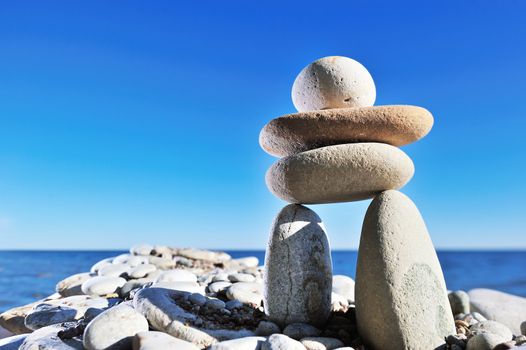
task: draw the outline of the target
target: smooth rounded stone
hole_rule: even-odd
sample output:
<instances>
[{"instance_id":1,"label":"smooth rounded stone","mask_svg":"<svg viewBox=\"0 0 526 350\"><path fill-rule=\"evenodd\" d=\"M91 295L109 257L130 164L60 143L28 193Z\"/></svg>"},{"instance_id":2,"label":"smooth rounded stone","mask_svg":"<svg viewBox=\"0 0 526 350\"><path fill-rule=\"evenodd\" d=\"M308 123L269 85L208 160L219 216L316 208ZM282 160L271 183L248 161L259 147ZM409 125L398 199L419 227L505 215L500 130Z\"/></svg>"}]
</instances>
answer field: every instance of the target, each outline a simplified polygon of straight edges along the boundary
<instances>
[{"instance_id":1,"label":"smooth rounded stone","mask_svg":"<svg viewBox=\"0 0 526 350\"><path fill-rule=\"evenodd\" d=\"M57 306L46 304L39 304L34 308L32 312L27 315L24 322L27 328L34 330L51 325L66 322L74 321L77 314L77 310L66 306Z\"/></svg>"},{"instance_id":2,"label":"smooth rounded stone","mask_svg":"<svg viewBox=\"0 0 526 350\"><path fill-rule=\"evenodd\" d=\"M148 322L144 316L129 305L121 304L103 312L92 320L87 326L84 332L83 339L83 344L85 348L89 350L118 349L127 349L131 347L133 338L137 333L148 331Z\"/></svg>"},{"instance_id":3,"label":"smooth rounded stone","mask_svg":"<svg viewBox=\"0 0 526 350\"><path fill-rule=\"evenodd\" d=\"M26 327L24 321L27 314L31 312L35 306L44 302L55 300L61 298L61 294L56 293L45 298L29 304L13 308L6 311L0 314L0 327L16 335L20 334L29 333L32 331Z\"/></svg>"},{"instance_id":4,"label":"smooth rounded stone","mask_svg":"<svg viewBox=\"0 0 526 350\"><path fill-rule=\"evenodd\" d=\"M479 313L486 317L487 319L497 321L505 325L515 334L521 334L520 326L526 317L526 298L521 297L499 291L488 289L473 289L468 292L470 299L471 310Z\"/></svg>"},{"instance_id":5,"label":"smooth rounded stone","mask_svg":"<svg viewBox=\"0 0 526 350\"><path fill-rule=\"evenodd\" d=\"M337 294L347 299L348 302L353 303L355 300L355 281L351 278L347 276L343 275L334 275L332 281L332 291Z\"/></svg>"},{"instance_id":6,"label":"smooth rounded stone","mask_svg":"<svg viewBox=\"0 0 526 350\"><path fill-rule=\"evenodd\" d=\"M280 333L281 333L281 330L279 326L273 322L269 321L260 321L258 325L255 332L257 336L269 336L273 334Z\"/></svg>"},{"instance_id":7,"label":"smooth rounded stone","mask_svg":"<svg viewBox=\"0 0 526 350\"><path fill-rule=\"evenodd\" d=\"M231 310L229 311L241 308L245 305L244 304L238 300L230 300L225 303L225 305L226 309Z\"/></svg>"},{"instance_id":8,"label":"smooth rounded stone","mask_svg":"<svg viewBox=\"0 0 526 350\"><path fill-rule=\"evenodd\" d=\"M208 350L259 350L264 342L266 341L266 338L259 336L250 336L252 337L247 337L236 339L229 340L220 342L211 346Z\"/></svg>"},{"instance_id":9,"label":"smooth rounded stone","mask_svg":"<svg viewBox=\"0 0 526 350\"><path fill-rule=\"evenodd\" d=\"M162 257L150 256L148 258L148 263L155 265L158 269L165 270L172 269L174 268L176 264L175 260L170 259Z\"/></svg>"},{"instance_id":10,"label":"smooth rounded stone","mask_svg":"<svg viewBox=\"0 0 526 350\"><path fill-rule=\"evenodd\" d=\"M163 272L156 278L155 283L162 282L197 282L197 278L196 275L188 271L180 269L175 269L173 270L168 270Z\"/></svg>"},{"instance_id":11,"label":"smooth rounded stone","mask_svg":"<svg viewBox=\"0 0 526 350\"><path fill-rule=\"evenodd\" d=\"M526 321L525 321L521 323L520 328L521 333L519 333L526 336Z\"/></svg>"},{"instance_id":12,"label":"smooth rounded stone","mask_svg":"<svg viewBox=\"0 0 526 350\"><path fill-rule=\"evenodd\" d=\"M221 310L219 309L224 309L226 306L225 302L219 299L208 299L205 305L207 307L214 309Z\"/></svg>"},{"instance_id":13,"label":"smooth rounded stone","mask_svg":"<svg viewBox=\"0 0 526 350\"><path fill-rule=\"evenodd\" d=\"M247 257L235 259L233 259L234 262L243 267L249 268L250 267L257 267L259 264L259 260L257 257L251 256L253 257Z\"/></svg>"},{"instance_id":14,"label":"smooth rounded stone","mask_svg":"<svg viewBox=\"0 0 526 350\"><path fill-rule=\"evenodd\" d=\"M458 291L450 292L448 295L449 302L453 313L453 315L462 314L460 313L467 314L470 312L470 308L469 295L465 291L459 290Z\"/></svg>"},{"instance_id":15,"label":"smooth rounded stone","mask_svg":"<svg viewBox=\"0 0 526 350\"><path fill-rule=\"evenodd\" d=\"M135 335L133 339L133 350L161 350L165 349L190 350L199 350L199 348L193 344L189 342L176 338L168 334L162 332L154 331L148 331L144 332L140 332Z\"/></svg>"},{"instance_id":16,"label":"smooth rounded stone","mask_svg":"<svg viewBox=\"0 0 526 350\"><path fill-rule=\"evenodd\" d=\"M444 339L451 334L455 334L455 324L447 296L444 278L437 256L423 220L415 204L405 195L397 191L386 191L375 198L369 206L363 224L359 249L356 276L356 316L359 333L366 347L377 349L434 349L444 344Z\"/></svg>"},{"instance_id":17,"label":"smooth rounded stone","mask_svg":"<svg viewBox=\"0 0 526 350\"><path fill-rule=\"evenodd\" d=\"M213 329L206 329L193 325L203 321L196 315L186 311L177 304L177 300L183 297L184 293L174 290L162 288L146 288L139 291L135 296L133 302L135 309L146 317L152 328L169 334L180 339L188 341L202 348L209 346L219 341L224 340L249 336L254 336L253 332L244 329L236 330L223 329L221 323L216 324Z\"/></svg>"},{"instance_id":18,"label":"smooth rounded stone","mask_svg":"<svg viewBox=\"0 0 526 350\"><path fill-rule=\"evenodd\" d=\"M127 274L130 270L130 266L126 264L122 263L117 263L119 264L114 264L101 267L98 271L98 275L101 276L116 277L120 277Z\"/></svg>"},{"instance_id":19,"label":"smooth rounded stone","mask_svg":"<svg viewBox=\"0 0 526 350\"><path fill-rule=\"evenodd\" d=\"M119 264L126 263L132 255L127 253L126 253L113 257L112 263L115 264Z\"/></svg>"},{"instance_id":20,"label":"smooth rounded stone","mask_svg":"<svg viewBox=\"0 0 526 350\"><path fill-rule=\"evenodd\" d=\"M194 293L189 296L189 301L195 305L202 306L206 304L208 299L203 295L198 293Z\"/></svg>"},{"instance_id":21,"label":"smooth rounded stone","mask_svg":"<svg viewBox=\"0 0 526 350\"><path fill-rule=\"evenodd\" d=\"M355 143L329 146L311 150L280 159L269 168L266 174L266 184L270 191L276 196L290 203L318 204L356 201L371 198L383 191L393 189L400 189L411 179L414 173L414 166L412 161L402 150L390 145L379 143Z\"/></svg>"},{"instance_id":22,"label":"smooth rounded stone","mask_svg":"<svg viewBox=\"0 0 526 350\"><path fill-rule=\"evenodd\" d=\"M132 268L145 264L148 264L149 262L149 257L147 256L134 256L132 255L128 257L128 258L124 263Z\"/></svg>"},{"instance_id":23,"label":"smooth rounded stone","mask_svg":"<svg viewBox=\"0 0 526 350\"><path fill-rule=\"evenodd\" d=\"M90 272L95 274L98 273L98 270L103 267L112 264L113 258L106 258L96 263L91 267Z\"/></svg>"},{"instance_id":24,"label":"smooth rounded stone","mask_svg":"<svg viewBox=\"0 0 526 350\"><path fill-rule=\"evenodd\" d=\"M212 282L229 282L229 277L228 279L229 274L227 273L218 273L212 278Z\"/></svg>"},{"instance_id":25,"label":"smooth rounded stone","mask_svg":"<svg viewBox=\"0 0 526 350\"><path fill-rule=\"evenodd\" d=\"M96 296L102 296L115 293L126 283L125 279L120 277L102 276L97 276L83 282L81 288L83 293L87 295Z\"/></svg>"},{"instance_id":26,"label":"smooth rounded stone","mask_svg":"<svg viewBox=\"0 0 526 350\"><path fill-rule=\"evenodd\" d=\"M141 244L133 246L130 249L130 254L135 255L145 256L149 256L152 252L154 249L155 248L151 245L145 244Z\"/></svg>"},{"instance_id":27,"label":"smooth rounded stone","mask_svg":"<svg viewBox=\"0 0 526 350\"><path fill-rule=\"evenodd\" d=\"M304 346L300 342L282 334L274 334L269 336L267 340L261 345L261 350L306 350Z\"/></svg>"},{"instance_id":28,"label":"smooth rounded stone","mask_svg":"<svg viewBox=\"0 0 526 350\"><path fill-rule=\"evenodd\" d=\"M156 266L152 264L142 264L137 266L130 270L129 275L130 278L134 279L143 278L149 274L157 270Z\"/></svg>"},{"instance_id":29,"label":"smooth rounded stone","mask_svg":"<svg viewBox=\"0 0 526 350\"><path fill-rule=\"evenodd\" d=\"M359 107L372 106L376 98L376 90L374 82L370 74L362 64L348 57L336 56L327 56L319 59L311 63L303 69L295 79L292 89L292 98L295 108L300 112L305 111L338 108Z\"/></svg>"},{"instance_id":30,"label":"smooth rounded stone","mask_svg":"<svg viewBox=\"0 0 526 350\"><path fill-rule=\"evenodd\" d=\"M225 290L231 286L233 284L229 282L219 281L220 282L215 282L208 285L208 290L212 293L218 293Z\"/></svg>"},{"instance_id":31,"label":"smooth rounded stone","mask_svg":"<svg viewBox=\"0 0 526 350\"><path fill-rule=\"evenodd\" d=\"M20 347L27 336L28 335L22 334L18 335L15 335L7 337L0 338L0 350L16 350Z\"/></svg>"},{"instance_id":32,"label":"smooth rounded stone","mask_svg":"<svg viewBox=\"0 0 526 350\"><path fill-rule=\"evenodd\" d=\"M226 291L226 295L229 300L237 300L244 304L256 305L257 306L261 305L263 298L263 285L253 282L239 282L231 285Z\"/></svg>"},{"instance_id":33,"label":"smooth rounded stone","mask_svg":"<svg viewBox=\"0 0 526 350\"><path fill-rule=\"evenodd\" d=\"M292 323L284 328L283 333L289 337L298 340L308 337L316 337L321 334L321 330L309 324L303 323Z\"/></svg>"},{"instance_id":34,"label":"smooth rounded stone","mask_svg":"<svg viewBox=\"0 0 526 350\"><path fill-rule=\"evenodd\" d=\"M300 340L300 342L304 345L307 350L331 350L343 347L344 343L340 340L335 338L325 337L307 337Z\"/></svg>"},{"instance_id":35,"label":"smooth rounded stone","mask_svg":"<svg viewBox=\"0 0 526 350\"><path fill-rule=\"evenodd\" d=\"M331 307L332 264L329 244L322 221L315 212L301 205L288 205L281 210L273 223L267 247L265 261L264 305L266 314L270 320L282 326L292 323L303 322L319 326L325 323L329 315Z\"/></svg>"},{"instance_id":36,"label":"smooth rounded stone","mask_svg":"<svg viewBox=\"0 0 526 350\"><path fill-rule=\"evenodd\" d=\"M231 260L231 256L229 254L222 252L216 252L204 250L196 249L181 249L177 251L177 255L187 258L195 260L201 260L219 264L220 263Z\"/></svg>"},{"instance_id":37,"label":"smooth rounded stone","mask_svg":"<svg viewBox=\"0 0 526 350\"><path fill-rule=\"evenodd\" d=\"M83 293L81 287L83 285L81 284L95 275L91 273L79 273L68 277L57 283L56 288L56 292L65 297L76 295L82 295Z\"/></svg>"},{"instance_id":38,"label":"smooth rounded stone","mask_svg":"<svg viewBox=\"0 0 526 350\"><path fill-rule=\"evenodd\" d=\"M234 282L232 283L239 282L254 282L256 278L253 275L244 273L236 273L234 274L230 274L228 277L229 281Z\"/></svg>"},{"instance_id":39,"label":"smooth rounded stone","mask_svg":"<svg viewBox=\"0 0 526 350\"><path fill-rule=\"evenodd\" d=\"M83 348L81 340L75 338L71 339L62 339L58 336L58 332L67 329L67 328L76 326L76 323L66 323L59 325L54 325L41 328L27 335L19 350L82 350Z\"/></svg>"},{"instance_id":40,"label":"smooth rounded stone","mask_svg":"<svg viewBox=\"0 0 526 350\"><path fill-rule=\"evenodd\" d=\"M327 146L363 142L375 142L384 143L399 147L416 141L428 134L433 125L433 115L427 110L418 106L395 105L357 108L349 108L318 110L285 115L272 120L262 129L259 138L260 145L269 154L280 157L288 156L314 149Z\"/></svg>"},{"instance_id":41,"label":"smooth rounded stone","mask_svg":"<svg viewBox=\"0 0 526 350\"><path fill-rule=\"evenodd\" d=\"M491 350L498 345L506 341L505 339L500 336L496 334L488 333L482 333L472 336L467 343L466 350Z\"/></svg>"},{"instance_id":42,"label":"smooth rounded stone","mask_svg":"<svg viewBox=\"0 0 526 350\"><path fill-rule=\"evenodd\" d=\"M498 335L506 341L512 340L513 334L511 330L503 324L496 321L486 320L488 321L483 321L473 325L470 327L470 331L474 334L485 333L489 333Z\"/></svg>"},{"instance_id":43,"label":"smooth rounded stone","mask_svg":"<svg viewBox=\"0 0 526 350\"><path fill-rule=\"evenodd\" d=\"M348 309L349 305L349 304L348 300L344 297L340 295L333 292L331 294L331 310L334 312L344 312Z\"/></svg>"},{"instance_id":44,"label":"smooth rounded stone","mask_svg":"<svg viewBox=\"0 0 526 350\"><path fill-rule=\"evenodd\" d=\"M206 294L205 291L205 287L198 284L194 282L159 282L153 284L152 287L170 289L179 291L183 292L194 293L202 294L202 295Z\"/></svg>"}]
</instances>

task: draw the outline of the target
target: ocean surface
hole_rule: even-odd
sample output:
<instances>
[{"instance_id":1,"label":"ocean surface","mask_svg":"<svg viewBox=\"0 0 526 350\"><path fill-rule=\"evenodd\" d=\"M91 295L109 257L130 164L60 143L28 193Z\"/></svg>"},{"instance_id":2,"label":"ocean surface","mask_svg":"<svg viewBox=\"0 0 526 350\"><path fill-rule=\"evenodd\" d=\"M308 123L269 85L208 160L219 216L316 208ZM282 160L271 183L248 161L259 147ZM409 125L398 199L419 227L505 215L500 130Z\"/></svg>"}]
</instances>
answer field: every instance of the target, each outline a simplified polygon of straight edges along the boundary
<instances>
[{"instance_id":1,"label":"ocean surface","mask_svg":"<svg viewBox=\"0 0 526 350\"><path fill-rule=\"evenodd\" d=\"M67 276L77 273L88 271L93 264L102 259L124 253L124 251L0 251L0 312L16 306L26 304L54 293L56 283ZM526 251L439 251L438 255L443 269L448 289L455 290L468 290L481 287L495 289L526 297ZM335 251L332 253L334 274L344 274L354 278L356 266L357 251ZM226 251L234 257L257 256L262 264L264 260L264 251Z\"/></svg>"}]
</instances>

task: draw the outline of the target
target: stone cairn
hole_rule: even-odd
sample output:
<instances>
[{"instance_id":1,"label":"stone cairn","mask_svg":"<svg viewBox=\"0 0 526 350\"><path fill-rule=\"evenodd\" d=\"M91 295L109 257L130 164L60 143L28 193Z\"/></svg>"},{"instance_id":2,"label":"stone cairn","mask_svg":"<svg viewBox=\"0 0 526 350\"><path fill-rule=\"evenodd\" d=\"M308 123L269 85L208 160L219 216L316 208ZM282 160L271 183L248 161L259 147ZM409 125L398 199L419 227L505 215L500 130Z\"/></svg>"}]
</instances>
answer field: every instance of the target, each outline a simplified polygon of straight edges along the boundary
<instances>
[{"instance_id":1,"label":"stone cairn","mask_svg":"<svg viewBox=\"0 0 526 350\"><path fill-rule=\"evenodd\" d=\"M284 115L269 122L260 133L260 145L269 154L281 157L266 173L266 183L272 194L292 204L283 208L274 221L266 253L264 291L265 314L280 326L300 322L321 326L327 320L331 306L332 269L329 244L322 221L315 212L302 205L358 201L373 198L364 220L359 248L355 292L356 314L358 330L364 344L373 349L434 349L444 345L446 336L455 333L455 326L439 261L423 220L415 204L398 190L412 178L414 171L413 161L398 147L420 140L429 132L433 124L433 116L424 108L406 105L373 106L377 94L372 77L363 65L349 58L335 56L320 59L305 67L296 78L292 90L292 99L298 113Z\"/></svg>"}]
</instances>

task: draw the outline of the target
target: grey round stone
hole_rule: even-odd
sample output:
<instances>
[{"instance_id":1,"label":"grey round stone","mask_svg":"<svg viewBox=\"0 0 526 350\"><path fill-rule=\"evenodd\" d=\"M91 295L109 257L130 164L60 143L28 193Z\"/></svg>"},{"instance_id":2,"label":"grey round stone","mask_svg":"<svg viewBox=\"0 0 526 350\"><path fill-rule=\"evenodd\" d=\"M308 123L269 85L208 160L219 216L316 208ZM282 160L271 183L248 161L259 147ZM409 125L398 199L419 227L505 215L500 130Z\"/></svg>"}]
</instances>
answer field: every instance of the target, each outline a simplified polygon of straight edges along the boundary
<instances>
[{"instance_id":1,"label":"grey round stone","mask_svg":"<svg viewBox=\"0 0 526 350\"><path fill-rule=\"evenodd\" d=\"M353 303L355 300L355 283L353 279L347 276L343 275L334 275L333 278L332 287L332 291L337 294L342 296L348 300L346 301Z\"/></svg>"},{"instance_id":2,"label":"grey round stone","mask_svg":"<svg viewBox=\"0 0 526 350\"><path fill-rule=\"evenodd\" d=\"M260 349L261 345L266 341L266 338L257 336L250 336L252 337L247 337L219 342L211 346L208 350L255 350Z\"/></svg>"},{"instance_id":3,"label":"grey round stone","mask_svg":"<svg viewBox=\"0 0 526 350\"><path fill-rule=\"evenodd\" d=\"M207 307L218 310L223 309L225 308L226 304L222 300L218 299L208 299L205 305Z\"/></svg>"},{"instance_id":4,"label":"grey round stone","mask_svg":"<svg viewBox=\"0 0 526 350\"><path fill-rule=\"evenodd\" d=\"M254 276L250 274L240 273L236 273L228 276L229 281L234 282L253 282L255 281L255 277Z\"/></svg>"},{"instance_id":5,"label":"grey round stone","mask_svg":"<svg viewBox=\"0 0 526 350\"><path fill-rule=\"evenodd\" d=\"M67 322L74 321L77 315L77 310L71 307L58 305L58 306L47 304L39 304L34 308L32 312L27 315L24 322L27 328L34 330L51 325L56 324Z\"/></svg>"},{"instance_id":6,"label":"grey round stone","mask_svg":"<svg viewBox=\"0 0 526 350\"><path fill-rule=\"evenodd\" d=\"M504 325L500 323L495 321L487 320L488 321L483 321L475 324L470 327L470 331L474 334L487 333L496 334L502 338L506 341L512 340L513 334L509 328Z\"/></svg>"},{"instance_id":7,"label":"grey round stone","mask_svg":"<svg viewBox=\"0 0 526 350\"><path fill-rule=\"evenodd\" d=\"M199 350L199 348L193 344L189 342L176 338L168 334L162 332L152 331L148 331L144 332L140 332L135 335L133 339L133 350L161 350L166 349L189 350Z\"/></svg>"},{"instance_id":8,"label":"grey round stone","mask_svg":"<svg viewBox=\"0 0 526 350\"><path fill-rule=\"evenodd\" d=\"M263 293L265 312L270 320L282 326L292 323L301 322L317 325L323 324L327 319L331 309L332 265L329 244L322 221L315 212L301 205L288 205L282 209L276 218L272 227L265 257L265 280Z\"/></svg>"},{"instance_id":9,"label":"grey round stone","mask_svg":"<svg viewBox=\"0 0 526 350\"><path fill-rule=\"evenodd\" d=\"M398 191L391 190L382 193L373 200L368 209L364 221L359 248L356 276L356 313L358 330L366 346L377 349L434 349L443 345L445 337L455 333L454 321L447 295L444 279L437 256L423 220L417 208L409 198Z\"/></svg>"},{"instance_id":10,"label":"grey round stone","mask_svg":"<svg viewBox=\"0 0 526 350\"><path fill-rule=\"evenodd\" d=\"M448 293L448 297L451 308L454 315L461 314L461 313L466 314L470 312L469 295L465 291L460 290Z\"/></svg>"},{"instance_id":11,"label":"grey round stone","mask_svg":"<svg viewBox=\"0 0 526 350\"><path fill-rule=\"evenodd\" d=\"M479 333L470 338L467 344L466 350L493 350L494 347L506 341L505 339L500 336L496 334L488 333Z\"/></svg>"},{"instance_id":12,"label":"grey round stone","mask_svg":"<svg viewBox=\"0 0 526 350\"><path fill-rule=\"evenodd\" d=\"M256 335L263 336L267 336L278 333L282 333L280 327L276 324L272 322L268 321L261 321L258 325L255 331Z\"/></svg>"},{"instance_id":13,"label":"grey round stone","mask_svg":"<svg viewBox=\"0 0 526 350\"><path fill-rule=\"evenodd\" d=\"M195 305L202 306L206 304L207 303L207 299L204 295L197 293L192 293L189 297L189 301Z\"/></svg>"},{"instance_id":14,"label":"grey round stone","mask_svg":"<svg viewBox=\"0 0 526 350\"><path fill-rule=\"evenodd\" d=\"M115 293L126 283L126 279L119 277L101 276L97 276L87 280L82 284L81 288L83 293L87 295L98 296L103 296L109 294Z\"/></svg>"},{"instance_id":15,"label":"grey round stone","mask_svg":"<svg viewBox=\"0 0 526 350\"><path fill-rule=\"evenodd\" d=\"M68 277L57 283L56 288L56 292L65 297L76 295L80 295L84 294L81 289L82 283L94 276L93 274L89 273L80 273Z\"/></svg>"},{"instance_id":16,"label":"grey round stone","mask_svg":"<svg viewBox=\"0 0 526 350\"><path fill-rule=\"evenodd\" d=\"M261 284L253 282L240 282L232 284L226 291L226 294L229 300L237 300L244 304L254 305L258 306L261 304L263 296L262 295L263 286Z\"/></svg>"},{"instance_id":17,"label":"grey round stone","mask_svg":"<svg viewBox=\"0 0 526 350\"><path fill-rule=\"evenodd\" d=\"M321 330L309 324L301 323L294 323L288 325L283 331L283 333L291 338L298 340L307 337L316 337L321 334Z\"/></svg>"},{"instance_id":18,"label":"grey round stone","mask_svg":"<svg viewBox=\"0 0 526 350\"><path fill-rule=\"evenodd\" d=\"M335 338L325 337L307 337L300 340L300 342L304 345L307 350L331 350L343 347L344 343L340 340Z\"/></svg>"},{"instance_id":19,"label":"grey round stone","mask_svg":"<svg viewBox=\"0 0 526 350\"><path fill-rule=\"evenodd\" d=\"M214 282L208 285L208 290L212 293L218 293L225 290L232 285L232 283L223 281L217 281L219 282Z\"/></svg>"},{"instance_id":20,"label":"grey round stone","mask_svg":"<svg viewBox=\"0 0 526 350\"><path fill-rule=\"evenodd\" d=\"M58 336L58 332L76 326L76 323L64 323L60 325L54 325L41 328L28 335L27 336L18 350L83 350L82 342L77 339L62 339Z\"/></svg>"}]
</instances>

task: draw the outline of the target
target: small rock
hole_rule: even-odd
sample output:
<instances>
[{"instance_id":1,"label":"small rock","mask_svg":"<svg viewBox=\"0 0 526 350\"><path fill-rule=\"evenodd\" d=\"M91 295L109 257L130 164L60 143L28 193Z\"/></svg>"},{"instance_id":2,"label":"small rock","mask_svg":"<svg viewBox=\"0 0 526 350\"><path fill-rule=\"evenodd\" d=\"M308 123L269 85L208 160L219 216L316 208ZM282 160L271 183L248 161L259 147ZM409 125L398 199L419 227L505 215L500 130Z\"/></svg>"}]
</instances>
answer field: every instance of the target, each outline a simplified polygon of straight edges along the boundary
<instances>
[{"instance_id":1,"label":"small rock","mask_svg":"<svg viewBox=\"0 0 526 350\"><path fill-rule=\"evenodd\" d=\"M516 339L514 339L517 345L521 345L526 344L526 335L520 335L516 337L514 338Z\"/></svg>"},{"instance_id":2,"label":"small rock","mask_svg":"<svg viewBox=\"0 0 526 350\"><path fill-rule=\"evenodd\" d=\"M228 276L230 275L226 273L218 273L212 278L212 282L229 282Z\"/></svg>"},{"instance_id":3,"label":"small rock","mask_svg":"<svg viewBox=\"0 0 526 350\"><path fill-rule=\"evenodd\" d=\"M354 303L355 299L355 294L354 290L355 286L355 283L353 279L347 276L343 275L334 275L332 283L332 292L342 296L347 299L349 303Z\"/></svg>"},{"instance_id":4,"label":"small rock","mask_svg":"<svg viewBox=\"0 0 526 350\"><path fill-rule=\"evenodd\" d=\"M176 254L184 257L195 260L202 260L211 262L217 264L222 263L226 261L231 260L231 256L223 252L215 252L203 250L195 249L180 249Z\"/></svg>"},{"instance_id":5,"label":"small rock","mask_svg":"<svg viewBox=\"0 0 526 350\"><path fill-rule=\"evenodd\" d=\"M225 290L233 284L229 282L219 281L220 282L215 282L208 285L208 290L212 293L218 293Z\"/></svg>"},{"instance_id":6,"label":"small rock","mask_svg":"<svg viewBox=\"0 0 526 350\"><path fill-rule=\"evenodd\" d=\"M321 331L317 328L311 325L303 323L292 323L285 327L282 333L292 338L298 340L308 337L316 337L320 335Z\"/></svg>"},{"instance_id":7,"label":"small rock","mask_svg":"<svg viewBox=\"0 0 526 350\"><path fill-rule=\"evenodd\" d=\"M148 263L155 265L158 269L165 270L171 269L175 267L176 263L175 260L170 259L166 258L153 256L149 256L148 259Z\"/></svg>"},{"instance_id":8,"label":"small rock","mask_svg":"<svg viewBox=\"0 0 526 350\"><path fill-rule=\"evenodd\" d=\"M500 336L496 334L488 333L480 333L475 335L470 338L467 344L466 350L493 350L494 347L501 343L505 342L506 340Z\"/></svg>"},{"instance_id":9,"label":"small rock","mask_svg":"<svg viewBox=\"0 0 526 350\"><path fill-rule=\"evenodd\" d=\"M510 342L505 342L498 345L493 348L493 350L506 350L510 349L515 348L516 343L514 342L516 341L508 341Z\"/></svg>"},{"instance_id":10,"label":"small rock","mask_svg":"<svg viewBox=\"0 0 526 350\"><path fill-rule=\"evenodd\" d=\"M521 334L526 336L526 321L525 321L521 323L520 328Z\"/></svg>"},{"instance_id":11,"label":"small rock","mask_svg":"<svg viewBox=\"0 0 526 350\"><path fill-rule=\"evenodd\" d=\"M301 343L282 334L272 334L262 345L261 350L305 350L305 347Z\"/></svg>"},{"instance_id":12,"label":"small rock","mask_svg":"<svg viewBox=\"0 0 526 350\"><path fill-rule=\"evenodd\" d=\"M208 300L205 305L207 307L218 310L223 309L225 308L226 304L222 300L216 299L208 299Z\"/></svg>"},{"instance_id":13,"label":"small rock","mask_svg":"<svg viewBox=\"0 0 526 350\"><path fill-rule=\"evenodd\" d=\"M448 294L448 297L451 308L454 315L462 313L466 314L470 312L469 295L465 291L459 290L458 291L452 292Z\"/></svg>"},{"instance_id":14,"label":"small rock","mask_svg":"<svg viewBox=\"0 0 526 350\"><path fill-rule=\"evenodd\" d=\"M253 282L239 282L234 284L233 284L226 290L226 294L229 300L237 300L245 304L250 304L258 306L262 303L262 293L263 287L261 284Z\"/></svg>"},{"instance_id":15,"label":"small rock","mask_svg":"<svg viewBox=\"0 0 526 350\"><path fill-rule=\"evenodd\" d=\"M254 336L250 336L252 337L247 337L236 339L224 341L215 344L211 346L208 350L260 350L261 346L267 339L263 337Z\"/></svg>"},{"instance_id":16,"label":"small rock","mask_svg":"<svg viewBox=\"0 0 526 350\"><path fill-rule=\"evenodd\" d=\"M233 259L234 262L243 267L256 267L259 265L259 261L257 257L245 257L243 258Z\"/></svg>"},{"instance_id":17,"label":"small rock","mask_svg":"<svg viewBox=\"0 0 526 350\"><path fill-rule=\"evenodd\" d=\"M101 276L97 276L83 282L81 288L83 293L87 295L96 296L102 296L115 293L126 283L126 279L119 277Z\"/></svg>"},{"instance_id":18,"label":"small rock","mask_svg":"<svg viewBox=\"0 0 526 350\"><path fill-rule=\"evenodd\" d=\"M152 331L147 331L143 332L140 332L135 335L133 339L133 350L166 350L170 349L185 350L199 350L199 348L193 344L189 342L176 338L168 334L162 332Z\"/></svg>"},{"instance_id":19,"label":"small rock","mask_svg":"<svg viewBox=\"0 0 526 350\"><path fill-rule=\"evenodd\" d=\"M132 307L125 304L121 304L107 310L96 317L89 323L84 332L83 341L84 347L89 350L103 350L109 348L120 348L125 349L131 347L133 337L136 333L141 332L148 331L148 323L146 319Z\"/></svg>"},{"instance_id":20,"label":"small rock","mask_svg":"<svg viewBox=\"0 0 526 350\"><path fill-rule=\"evenodd\" d=\"M255 281L255 277L253 275L242 273L236 273L228 276L229 281L233 282L253 282Z\"/></svg>"},{"instance_id":21,"label":"small rock","mask_svg":"<svg viewBox=\"0 0 526 350\"><path fill-rule=\"evenodd\" d=\"M18 350L83 350L82 342L77 339L62 339L58 336L58 332L65 330L71 327L75 327L77 323L65 323L61 325L54 325L41 328L28 335Z\"/></svg>"},{"instance_id":22,"label":"small rock","mask_svg":"<svg viewBox=\"0 0 526 350\"><path fill-rule=\"evenodd\" d=\"M206 294L205 292L205 288L194 282L159 282L153 284L153 287L170 289L191 293Z\"/></svg>"},{"instance_id":23,"label":"small rock","mask_svg":"<svg viewBox=\"0 0 526 350\"><path fill-rule=\"evenodd\" d=\"M90 272L95 274L98 273L98 270L103 267L112 264L113 258L107 258L98 262L91 267Z\"/></svg>"},{"instance_id":24,"label":"small rock","mask_svg":"<svg viewBox=\"0 0 526 350\"><path fill-rule=\"evenodd\" d=\"M89 273L80 273L68 277L57 283L56 288L56 292L65 297L76 295L82 295L83 293L81 287L82 283L94 276L93 274Z\"/></svg>"},{"instance_id":25,"label":"small rock","mask_svg":"<svg viewBox=\"0 0 526 350\"><path fill-rule=\"evenodd\" d=\"M276 324L272 322L268 321L261 321L258 325L255 332L257 336L269 336L273 334L281 333L281 331L280 327Z\"/></svg>"},{"instance_id":26,"label":"small rock","mask_svg":"<svg viewBox=\"0 0 526 350\"><path fill-rule=\"evenodd\" d=\"M150 245L146 244L139 244L141 245L137 245L133 246L130 250L130 253L133 255L138 255L147 256L151 254L154 247Z\"/></svg>"},{"instance_id":27,"label":"small rock","mask_svg":"<svg viewBox=\"0 0 526 350\"><path fill-rule=\"evenodd\" d=\"M192 293L189 297L189 301L195 305L202 306L206 304L207 303L207 299L204 295L197 293Z\"/></svg>"},{"instance_id":28,"label":"small rock","mask_svg":"<svg viewBox=\"0 0 526 350\"><path fill-rule=\"evenodd\" d=\"M55 306L48 304L40 304L34 307L32 312L27 315L25 319L25 323L26 327L32 330L36 330L40 328L60 323L74 321L78 312L74 309L66 306Z\"/></svg>"},{"instance_id":29,"label":"small rock","mask_svg":"<svg viewBox=\"0 0 526 350\"><path fill-rule=\"evenodd\" d=\"M162 273L156 278L155 283L162 282L197 282L197 278L196 275L188 271L180 269L174 269L172 270L168 270Z\"/></svg>"},{"instance_id":30,"label":"small rock","mask_svg":"<svg viewBox=\"0 0 526 350\"><path fill-rule=\"evenodd\" d=\"M498 322L489 320L487 321L483 321L476 324L470 327L470 331L474 334L487 333L495 334L502 338L505 342L513 339L513 335L509 328Z\"/></svg>"},{"instance_id":31,"label":"small rock","mask_svg":"<svg viewBox=\"0 0 526 350\"><path fill-rule=\"evenodd\" d=\"M134 279L143 278L147 275L157 270L156 266L152 264L142 264L133 268L129 273L129 277Z\"/></svg>"},{"instance_id":32,"label":"small rock","mask_svg":"<svg viewBox=\"0 0 526 350\"><path fill-rule=\"evenodd\" d=\"M331 350L345 346L341 340L335 338L323 337L307 337L300 340L300 342L304 345L307 350Z\"/></svg>"},{"instance_id":33,"label":"small rock","mask_svg":"<svg viewBox=\"0 0 526 350\"><path fill-rule=\"evenodd\" d=\"M346 312L349 306L349 304L348 299L340 295L333 292L331 294L331 310L334 312Z\"/></svg>"},{"instance_id":34,"label":"small rock","mask_svg":"<svg viewBox=\"0 0 526 350\"><path fill-rule=\"evenodd\" d=\"M233 310L236 309L241 308L245 305L243 303L238 300L230 300L225 303L225 307L229 310Z\"/></svg>"}]
</instances>

